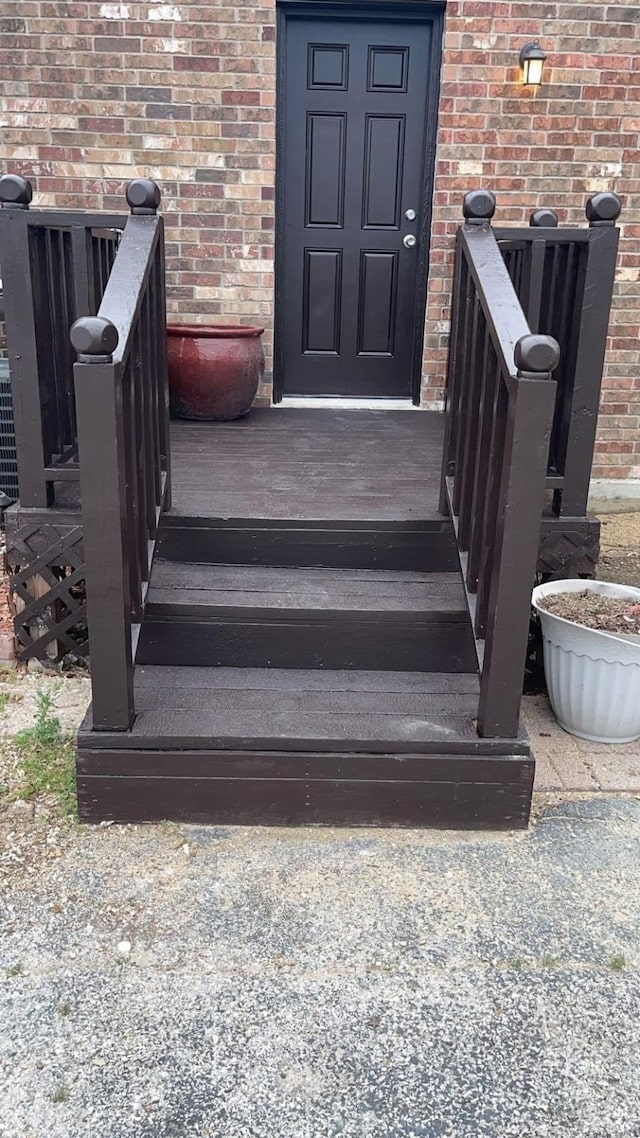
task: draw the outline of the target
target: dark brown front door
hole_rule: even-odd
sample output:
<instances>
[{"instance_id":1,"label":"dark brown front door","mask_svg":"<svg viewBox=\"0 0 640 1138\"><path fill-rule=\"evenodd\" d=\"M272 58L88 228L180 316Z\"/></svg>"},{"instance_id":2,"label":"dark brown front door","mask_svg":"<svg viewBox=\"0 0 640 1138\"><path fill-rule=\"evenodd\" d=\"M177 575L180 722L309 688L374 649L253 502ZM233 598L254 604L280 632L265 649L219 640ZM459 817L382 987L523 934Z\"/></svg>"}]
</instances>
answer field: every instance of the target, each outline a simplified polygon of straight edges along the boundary
<instances>
[{"instance_id":1,"label":"dark brown front door","mask_svg":"<svg viewBox=\"0 0 640 1138\"><path fill-rule=\"evenodd\" d=\"M433 20L294 17L287 18L281 88L281 212L279 222L278 294L277 395L341 396L365 398L410 398L414 390L422 340L431 160L426 161L426 142L435 123Z\"/></svg>"}]
</instances>

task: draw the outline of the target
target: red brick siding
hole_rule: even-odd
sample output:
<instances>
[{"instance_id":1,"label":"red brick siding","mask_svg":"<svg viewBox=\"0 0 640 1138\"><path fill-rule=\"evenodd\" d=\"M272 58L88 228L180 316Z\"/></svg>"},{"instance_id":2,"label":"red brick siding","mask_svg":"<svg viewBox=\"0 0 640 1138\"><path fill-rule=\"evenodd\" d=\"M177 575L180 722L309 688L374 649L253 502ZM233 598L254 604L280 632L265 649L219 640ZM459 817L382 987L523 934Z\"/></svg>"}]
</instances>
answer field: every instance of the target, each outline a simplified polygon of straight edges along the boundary
<instances>
[{"instance_id":1,"label":"red brick siding","mask_svg":"<svg viewBox=\"0 0 640 1138\"><path fill-rule=\"evenodd\" d=\"M260 8L251 0L228 0L223 3L57 2L42 0L0 1L0 24L5 78L0 95L0 164L34 179L37 203L112 209L122 207L122 186L133 174L149 174L161 183L168 228L170 310L185 319L255 320L267 326L267 352L270 357L273 292L275 41L274 0ZM441 401L450 298L452 238L460 218L460 200L466 189L485 184L498 194L498 222L526 221L530 210L542 204L557 208L562 222L582 222L585 198L599 189L615 189L624 198L623 235L600 419L595 476L640 476L640 347L638 339L640 276L640 58L637 54L640 8L625 4L449 0L446 19L425 352L423 395L426 405ZM536 93L519 86L517 56L523 42L538 36L548 54L544 86Z\"/></svg>"},{"instance_id":2,"label":"red brick siding","mask_svg":"<svg viewBox=\"0 0 640 1138\"><path fill-rule=\"evenodd\" d=\"M584 205L589 195L600 190L615 190L623 197L622 235L606 365L594 477L640 477L640 343L638 335L640 304L640 59L637 46L640 35L640 8L637 4L500 2L450 0L447 10L441 93L431 270L428 293L424 396L427 403L441 399L446 353L446 323L449 311L453 235L460 218L460 197L467 188L483 185L494 189L498 199L496 222L526 222L532 209L544 205L557 209L561 223L584 223ZM542 88L535 90L519 85L518 54L524 42L537 37L548 54Z\"/></svg>"}]
</instances>

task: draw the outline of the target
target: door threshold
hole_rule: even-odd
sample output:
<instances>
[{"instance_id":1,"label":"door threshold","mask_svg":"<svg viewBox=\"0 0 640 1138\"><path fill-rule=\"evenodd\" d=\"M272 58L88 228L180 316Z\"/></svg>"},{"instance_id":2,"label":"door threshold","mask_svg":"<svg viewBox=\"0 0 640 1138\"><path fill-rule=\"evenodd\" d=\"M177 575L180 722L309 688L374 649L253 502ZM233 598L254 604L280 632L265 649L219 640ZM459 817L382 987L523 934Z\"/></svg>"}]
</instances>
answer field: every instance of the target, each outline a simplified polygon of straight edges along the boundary
<instances>
[{"instance_id":1,"label":"door threshold","mask_svg":"<svg viewBox=\"0 0 640 1138\"><path fill-rule=\"evenodd\" d=\"M338 397L284 397L280 403L273 405L277 408L300 408L311 409L316 408L350 410L404 410L411 411L421 409L414 405L410 398L404 399L385 398L377 399L369 399Z\"/></svg>"}]
</instances>

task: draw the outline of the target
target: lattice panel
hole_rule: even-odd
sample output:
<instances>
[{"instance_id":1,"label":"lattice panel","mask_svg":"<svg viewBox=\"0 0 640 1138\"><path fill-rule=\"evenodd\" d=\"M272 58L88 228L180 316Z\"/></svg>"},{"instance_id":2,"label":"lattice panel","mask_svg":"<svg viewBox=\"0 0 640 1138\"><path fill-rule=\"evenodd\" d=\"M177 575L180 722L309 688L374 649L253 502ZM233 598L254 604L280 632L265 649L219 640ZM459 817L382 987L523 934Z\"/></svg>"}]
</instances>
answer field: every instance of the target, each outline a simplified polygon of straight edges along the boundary
<instances>
[{"instance_id":1,"label":"lattice panel","mask_svg":"<svg viewBox=\"0 0 640 1138\"><path fill-rule=\"evenodd\" d=\"M82 526L40 525L22 527L8 535L7 560L11 577L18 659L24 663L32 658L58 662L69 653L83 657L89 653Z\"/></svg>"},{"instance_id":2,"label":"lattice panel","mask_svg":"<svg viewBox=\"0 0 640 1138\"><path fill-rule=\"evenodd\" d=\"M599 558L599 537L600 527L597 521L576 525L572 528L561 520L556 525L545 532L544 525L541 535L537 569L539 574L543 574L549 579L583 576L594 576Z\"/></svg>"}]
</instances>

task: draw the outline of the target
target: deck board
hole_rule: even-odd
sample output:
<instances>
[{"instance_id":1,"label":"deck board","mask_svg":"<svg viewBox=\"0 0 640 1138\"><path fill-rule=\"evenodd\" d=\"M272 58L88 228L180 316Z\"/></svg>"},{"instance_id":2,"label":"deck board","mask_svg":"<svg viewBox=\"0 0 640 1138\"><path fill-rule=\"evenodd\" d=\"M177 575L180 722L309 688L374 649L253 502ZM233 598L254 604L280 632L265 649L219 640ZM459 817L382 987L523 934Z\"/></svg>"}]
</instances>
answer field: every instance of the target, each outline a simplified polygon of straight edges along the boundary
<instances>
[{"instance_id":1,"label":"deck board","mask_svg":"<svg viewBox=\"0 0 640 1138\"><path fill-rule=\"evenodd\" d=\"M479 739L474 725L480 684L477 675L432 674L356 671L315 671L250 668L186 668L142 666L135 669L137 716L131 731L123 735L91 733L89 716L80 732L85 747L102 749L183 750L314 752L422 754L487 754L504 752L504 741ZM510 754L526 751L525 739L509 741Z\"/></svg>"},{"instance_id":2,"label":"deck board","mask_svg":"<svg viewBox=\"0 0 640 1138\"><path fill-rule=\"evenodd\" d=\"M465 612L465 597L459 573L425 573L405 571L290 569L262 566L188 565L167 561L157 561L153 568L147 604L151 606L176 606L176 611L184 611L190 607L207 606L208 610L226 608L240 608L355 612L362 613L409 612L413 615L456 611Z\"/></svg>"},{"instance_id":3,"label":"deck board","mask_svg":"<svg viewBox=\"0 0 640 1138\"><path fill-rule=\"evenodd\" d=\"M229 423L197 423L174 421L171 426L173 477L173 514L188 517L302 521L429 521L439 519L438 499L444 416L436 412L350 411L255 408L247 418Z\"/></svg>"}]
</instances>

